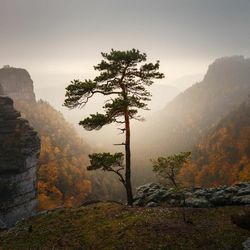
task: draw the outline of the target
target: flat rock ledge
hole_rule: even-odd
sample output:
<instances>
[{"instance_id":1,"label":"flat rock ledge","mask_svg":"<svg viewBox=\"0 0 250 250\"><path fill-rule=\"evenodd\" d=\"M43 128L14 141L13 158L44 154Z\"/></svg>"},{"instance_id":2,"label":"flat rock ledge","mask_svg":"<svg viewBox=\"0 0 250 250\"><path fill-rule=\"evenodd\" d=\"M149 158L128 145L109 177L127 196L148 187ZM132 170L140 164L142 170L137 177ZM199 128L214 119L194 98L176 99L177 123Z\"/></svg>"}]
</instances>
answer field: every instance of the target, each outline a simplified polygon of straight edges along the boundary
<instances>
[{"instance_id":1,"label":"flat rock ledge","mask_svg":"<svg viewBox=\"0 0 250 250\"><path fill-rule=\"evenodd\" d=\"M27 120L22 119L20 113L13 108L13 103L12 99L8 97L0 96L0 229L4 229L13 226L18 221L29 217L36 214L37 210L36 183L37 177L37 167L38 157L40 150L40 140L37 134L29 124Z\"/></svg>"},{"instance_id":2,"label":"flat rock ledge","mask_svg":"<svg viewBox=\"0 0 250 250\"><path fill-rule=\"evenodd\" d=\"M233 205L246 205L250 204L250 182L242 182L236 184L232 186L223 186L215 188L194 188L189 190L185 189L182 193L176 191L172 188L168 189L156 183L152 183L141 186L137 188L136 193L134 199L134 205L141 206L154 207L163 204L175 206L182 206L200 208L204 208L220 206ZM184 203L183 194L185 198L185 202Z\"/></svg>"}]
</instances>

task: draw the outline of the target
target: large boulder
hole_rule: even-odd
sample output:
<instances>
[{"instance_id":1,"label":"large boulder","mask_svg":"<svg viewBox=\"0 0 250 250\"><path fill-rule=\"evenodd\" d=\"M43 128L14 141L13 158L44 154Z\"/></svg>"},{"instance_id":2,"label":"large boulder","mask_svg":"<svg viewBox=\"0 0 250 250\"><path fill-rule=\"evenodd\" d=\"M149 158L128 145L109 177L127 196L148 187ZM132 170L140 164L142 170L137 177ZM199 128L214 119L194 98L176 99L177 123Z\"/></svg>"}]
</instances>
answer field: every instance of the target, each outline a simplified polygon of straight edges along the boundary
<instances>
[{"instance_id":1,"label":"large boulder","mask_svg":"<svg viewBox=\"0 0 250 250\"><path fill-rule=\"evenodd\" d=\"M241 205L241 204L243 205L250 204L250 195L246 195L242 196L236 196L232 198L232 203L236 205Z\"/></svg>"},{"instance_id":2,"label":"large boulder","mask_svg":"<svg viewBox=\"0 0 250 250\"><path fill-rule=\"evenodd\" d=\"M140 205L145 205L151 202L162 202L168 200L170 196L170 194L167 190L166 188L160 186L159 184L155 183L151 183L144 185L137 188L135 197L134 198L134 204L137 205L142 206Z\"/></svg>"},{"instance_id":3,"label":"large boulder","mask_svg":"<svg viewBox=\"0 0 250 250\"><path fill-rule=\"evenodd\" d=\"M231 203L231 195L232 197L231 193L227 193L223 190L218 191L214 192L209 200L213 205L218 206L230 205Z\"/></svg>"},{"instance_id":4,"label":"large boulder","mask_svg":"<svg viewBox=\"0 0 250 250\"><path fill-rule=\"evenodd\" d=\"M203 208L211 207L212 206L210 202L205 198L200 198L191 197L187 198L185 202L187 207Z\"/></svg>"}]
</instances>

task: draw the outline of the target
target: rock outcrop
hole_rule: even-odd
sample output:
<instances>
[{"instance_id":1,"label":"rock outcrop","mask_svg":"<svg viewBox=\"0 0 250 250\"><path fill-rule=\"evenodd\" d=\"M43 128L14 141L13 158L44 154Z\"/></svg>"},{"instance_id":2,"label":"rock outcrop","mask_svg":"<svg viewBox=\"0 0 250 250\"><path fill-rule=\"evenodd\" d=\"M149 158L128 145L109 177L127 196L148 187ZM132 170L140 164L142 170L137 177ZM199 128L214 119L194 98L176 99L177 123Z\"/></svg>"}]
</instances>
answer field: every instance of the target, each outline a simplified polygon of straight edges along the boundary
<instances>
[{"instance_id":1,"label":"rock outcrop","mask_svg":"<svg viewBox=\"0 0 250 250\"><path fill-rule=\"evenodd\" d=\"M243 250L249 250L250 248L250 237L248 237L246 241L243 242L242 247L243 245Z\"/></svg>"},{"instance_id":2,"label":"rock outcrop","mask_svg":"<svg viewBox=\"0 0 250 250\"><path fill-rule=\"evenodd\" d=\"M1 84L0 85L0 96L3 95L4 95L3 88Z\"/></svg>"},{"instance_id":3,"label":"rock outcrop","mask_svg":"<svg viewBox=\"0 0 250 250\"><path fill-rule=\"evenodd\" d=\"M18 221L33 215L36 213L37 204L36 193L36 182L37 164L40 147L40 141L38 135L29 125L28 121L21 118L19 113L13 107L13 103L12 99L8 97L0 96L0 227L3 228L4 226L9 227L13 225Z\"/></svg>"},{"instance_id":4,"label":"rock outcrop","mask_svg":"<svg viewBox=\"0 0 250 250\"><path fill-rule=\"evenodd\" d=\"M27 101L30 103L35 103L36 101L33 85L33 82L29 74L25 69L10 67L4 66L6 67L1 68L0 71L0 92L3 91L4 95L11 97L14 101Z\"/></svg>"},{"instance_id":5,"label":"rock outcrop","mask_svg":"<svg viewBox=\"0 0 250 250\"><path fill-rule=\"evenodd\" d=\"M175 206L182 206L202 208L218 206L233 205L245 205L250 204L250 182L245 182L243 183L239 183L232 186L223 186L215 188L196 188L192 190L184 190L183 193L177 192L172 188L168 189L157 184L153 183L148 184L138 187L136 192L134 205L151 207L159 205L162 203ZM185 204L183 198L185 196Z\"/></svg>"}]
</instances>

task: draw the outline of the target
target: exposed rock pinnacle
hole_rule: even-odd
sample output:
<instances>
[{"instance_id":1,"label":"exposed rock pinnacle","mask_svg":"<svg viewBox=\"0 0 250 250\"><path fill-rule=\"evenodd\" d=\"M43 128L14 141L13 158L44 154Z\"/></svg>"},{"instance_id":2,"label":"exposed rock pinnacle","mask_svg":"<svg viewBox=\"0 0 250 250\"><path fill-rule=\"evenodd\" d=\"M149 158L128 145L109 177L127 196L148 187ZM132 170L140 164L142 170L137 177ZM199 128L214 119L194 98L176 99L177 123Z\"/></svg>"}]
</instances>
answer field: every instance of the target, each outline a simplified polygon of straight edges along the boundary
<instances>
[{"instance_id":1,"label":"exposed rock pinnacle","mask_svg":"<svg viewBox=\"0 0 250 250\"><path fill-rule=\"evenodd\" d=\"M40 147L40 141L38 135L30 126L27 120L25 120L20 117L20 113L13 108L13 103L12 99L8 97L0 96L0 221L8 227L14 225L17 221L35 214L37 209L36 188L36 180L37 164Z\"/></svg>"}]
</instances>

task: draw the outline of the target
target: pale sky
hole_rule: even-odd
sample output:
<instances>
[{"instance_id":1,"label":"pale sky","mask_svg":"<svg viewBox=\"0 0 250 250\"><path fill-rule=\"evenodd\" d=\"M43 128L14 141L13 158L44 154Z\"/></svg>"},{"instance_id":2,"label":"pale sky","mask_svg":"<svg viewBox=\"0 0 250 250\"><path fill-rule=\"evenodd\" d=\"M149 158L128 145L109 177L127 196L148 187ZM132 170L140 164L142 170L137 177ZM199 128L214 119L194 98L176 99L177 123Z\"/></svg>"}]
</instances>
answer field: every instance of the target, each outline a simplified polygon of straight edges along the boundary
<instances>
[{"instance_id":1,"label":"pale sky","mask_svg":"<svg viewBox=\"0 0 250 250\"><path fill-rule=\"evenodd\" d=\"M92 67L101 60L100 51L107 52L112 48L117 49L128 49L135 48L147 53L149 61L159 59L161 63L161 71L165 73L168 80L173 81L186 75L195 75L204 74L208 66L216 58L223 56L239 55L250 56L250 0L98 0L0 0L0 66L7 64L12 66L26 68L30 73L37 86L58 84L62 79L78 78L79 75L87 78L92 76L93 72Z\"/></svg>"}]
</instances>

